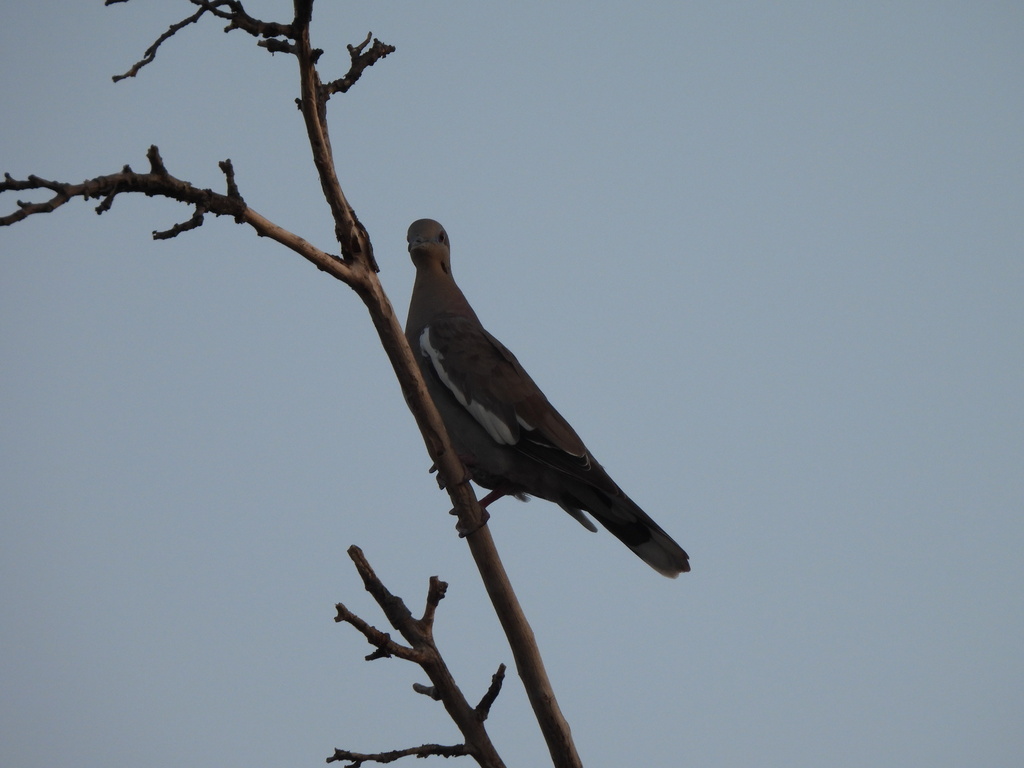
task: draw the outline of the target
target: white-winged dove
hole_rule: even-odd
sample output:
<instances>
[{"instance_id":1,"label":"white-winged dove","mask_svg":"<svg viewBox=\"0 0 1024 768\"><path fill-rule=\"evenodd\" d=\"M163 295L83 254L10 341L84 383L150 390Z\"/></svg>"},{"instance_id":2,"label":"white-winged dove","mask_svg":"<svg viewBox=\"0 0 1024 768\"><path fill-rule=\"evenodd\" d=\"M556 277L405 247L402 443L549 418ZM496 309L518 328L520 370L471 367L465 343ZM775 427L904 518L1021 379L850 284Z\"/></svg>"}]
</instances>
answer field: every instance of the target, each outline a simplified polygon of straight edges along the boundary
<instances>
[{"instance_id":1,"label":"white-winged dove","mask_svg":"<svg viewBox=\"0 0 1024 768\"><path fill-rule=\"evenodd\" d=\"M417 271L405 332L420 365L429 390L457 450L475 483L492 491L481 502L482 507L506 494L522 498L532 495L554 502L591 531L598 530L584 513L589 513L654 569L670 578L690 570L687 553L614 483L564 418L557 412L510 351L486 331L451 275L449 236L438 222L424 218L413 223L408 230L408 248Z\"/></svg>"}]
</instances>

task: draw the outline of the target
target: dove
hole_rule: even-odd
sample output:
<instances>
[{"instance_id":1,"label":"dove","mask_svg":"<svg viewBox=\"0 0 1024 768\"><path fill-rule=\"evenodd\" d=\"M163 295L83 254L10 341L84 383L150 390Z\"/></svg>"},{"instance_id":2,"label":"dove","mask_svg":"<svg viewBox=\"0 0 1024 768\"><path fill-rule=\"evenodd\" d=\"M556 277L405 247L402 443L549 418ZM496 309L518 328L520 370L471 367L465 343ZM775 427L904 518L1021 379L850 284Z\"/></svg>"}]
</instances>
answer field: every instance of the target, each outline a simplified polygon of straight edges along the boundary
<instances>
[{"instance_id":1,"label":"dove","mask_svg":"<svg viewBox=\"0 0 1024 768\"><path fill-rule=\"evenodd\" d=\"M474 483L490 491L480 502L482 508L507 495L522 499L533 496L555 503L591 531L598 531L588 514L660 574L673 578L690 569L687 553L612 480L575 431L549 401L512 353L487 331L452 276L449 236L443 227L432 219L419 219L408 230L408 248L416 273L405 332L432 397L456 450Z\"/></svg>"}]
</instances>

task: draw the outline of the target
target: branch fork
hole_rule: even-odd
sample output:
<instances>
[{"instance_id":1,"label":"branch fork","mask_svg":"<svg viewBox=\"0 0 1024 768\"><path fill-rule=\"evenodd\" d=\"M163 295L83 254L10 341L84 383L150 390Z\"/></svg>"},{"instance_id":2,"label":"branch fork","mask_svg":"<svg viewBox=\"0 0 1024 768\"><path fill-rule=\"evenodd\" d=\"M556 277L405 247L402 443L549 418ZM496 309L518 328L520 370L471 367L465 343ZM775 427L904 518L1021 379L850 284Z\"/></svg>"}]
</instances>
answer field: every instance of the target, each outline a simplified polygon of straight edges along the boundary
<instances>
[{"instance_id":1,"label":"branch fork","mask_svg":"<svg viewBox=\"0 0 1024 768\"><path fill-rule=\"evenodd\" d=\"M441 702L465 738L465 744L446 747L430 745L395 752L368 754L337 750L328 762L345 759L356 761L351 765L360 765L364 761L388 762L403 756L414 755L421 757L431 754L456 755L472 755L480 765L495 768L503 765L483 725L500 691L505 673L505 664L500 665L487 691L475 707L470 705L457 685L433 638L433 626L438 605L445 595L448 585L435 576L430 579L425 608L421 618L415 618L402 599L389 591L376 574L360 548L352 545L348 552L367 590L380 607L391 625L402 635L408 645L395 641L390 634L371 625L339 602L335 621L347 623L361 633L376 650L364 658L368 661L384 658L395 657L415 663L423 669L433 685L413 684L413 690Z\"/></svg>"}]
</instances>

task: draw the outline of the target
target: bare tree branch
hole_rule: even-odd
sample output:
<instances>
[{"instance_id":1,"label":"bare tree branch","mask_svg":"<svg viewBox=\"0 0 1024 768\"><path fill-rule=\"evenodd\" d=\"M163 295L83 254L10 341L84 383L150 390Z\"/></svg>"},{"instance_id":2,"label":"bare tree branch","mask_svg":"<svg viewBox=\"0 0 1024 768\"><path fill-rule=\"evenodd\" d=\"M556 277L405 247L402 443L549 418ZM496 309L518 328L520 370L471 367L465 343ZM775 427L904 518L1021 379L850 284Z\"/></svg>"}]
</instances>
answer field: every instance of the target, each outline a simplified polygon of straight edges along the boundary
<instances>
[{"instance_id":1,"label":"bare tree branch","mask_svg":"<svg viewBox=\"0 0 1024 768\"><path fill-rule=\"evenodd\" d=\"M201 0L190 0L190 2L211 6L221 6L226 5L231 9L226 12L218 8L210 7L211 12L222 18L228 19L230 23L225 27L224 31L229 32L235 29L244 31L255 37L260 37L266 40L274 38L291 38L293 33L290 25L263 21L255 18L246 13L241 3L236 0L227 0L227 2L205 2Z\"/></svg>"},{"instance_id":2,"label":"bare tree branch","mask_svg":"<svg viewBox=\"0 0 1024 768\"><path fill-rule=\"evenodd\" d=\"M380 753L360 753L336 749L334 755L326 759L328 763L343 760L352 760L346 768L358 768L365 762L388 763L393 762L403 757L412 756L419 758L423 758L431 756L454 757L468 754L466 745L445 746L436 744L427 744L422 746Z\"/></svg>"},{"instance_id":3,"label":"bare tree branch","mask_svg":"<svg viewBox=\"0 0 1024 768\"><path fill-rule=\"evenodd\" d=\"M432 629L437 605L444 595L447 585L436 577L431 577L426 610L422 618L416 619L401 598L391 593L376 575L360 548L352 546L348 550L366 589L381 608L391 625L402 634L409 645L404 646L393 641L388 634L373 627L341 604L337 605L336 622L345 622L356 628L378 650L368 656L367 660L395 656L414 662L424 670L433 685L428 688L417 684L413 689L440 701L465 738L464 754L471 754L482 767L503 768L504 764L498 755L483 725L487 710L498 693L501 685L493 680L479 707L473 709L464 697L434 641ZM503 675L503 664L498 673ZM481 710L484 701L488 706Z\"/></svg>"},{"instance_id":4,"label":"bare tree branch","mask_svg":"<svg viewBox=\"0 0 1024 768\"><path fill-rule=\"evenodd\" d=\"M411 648L400 644L393 641L390 635L369 624L352 612L343 603L337 603L336 608L337 614L335 618L335 622L344 622L349 624L366 637L367 641L378 649L364 658L369 661L381 658L397 657L411 662L419 663L424 660L424 655Z\"/></svg>"},{"instance_id":5,"label":"bare tree branch","mask_svg":"<svg viewBox=\"0 0 1024 768\"><path fill-rule=\"evenodd\" d=\"M49 190L55 194L49 200L39 203L16 201L17 210L7 216L0 216L0 226L11 225L31 215L50 212L77 197L87 200L104 198L95 210L99 215L109 210L116 195L126 193L141 193L153 197L163 197L196 206L196 214L186 222L152 234L155 239L165 239L197 226L198 213L232 216L236 222L249 224L259 236L269 237L301 255L320 269L350 285L355 284L353 270L339 257L320 250L302 238L270 221L248 206L239 193L230 161L220 163L227 179L227 194L216 193L209 189L200 189L167 173L157 147L151 146L147 154L151 165L150 173L139 174L126 166L118 173L98 177L77 184L47 180L34 175L22 180L15 179L7 172L0 184L0 191Z\"/></svg>"},{"instance_id":6,"label":"bare tree branch","mask_svg":"<svg viewBox=\"0 0 1024 768\"><path fill-rule=\"evenodd\" d=\"M336 173L327 122L326 109L327 96L316 68L316 63L319 53L311 46L309 26L312 12L312 0L295 0L295 18L292 28L300 70L300 105L322 189L335 221L335 235L340 245L343 258L361 265L375 273L379 271L368 233L345 196Z\"/></svg>"},{"instance_id":7,"label":"bare tree branch","mask_svg":"<svg viewBox=\"0 0 1024 768\"><path fill-rule=\"evenodd\" d=\"M290 25L263 21L248 14L239 0L188 0L199 9L190 16L172 25L145 51L142 59L137 62L125 73L113 76L113 81L118 82L124 79L135 77L142 68L153 61L158 50L163 43L182 29L196 22L206 13L230 21L223 31L228 32L236 29L244 31L255 37L263 38L258 44L273 52L295 53L295 49L287 40L293 36ZM105 0L105 5L128 2L128 0Z\"/></svg>"},{"instance_id":8,"label":"bare tree branch","mask_svg":"<svg viewBox=\"0 0 1024 768\"><path fill-rule=\"evenodd\" d=\"M436 609L441 600L445 596L447 588L447 583L442 581L438 577L434 576L430 578L430 586L428 592L425 610L421 620L427 627L432 627Z\"/></svg>"},{"instance_id":9,"label":"bare tree branch","mask_svg":"<svg viewBox=\"0 0 1024 768\"><path fill-rule=\"evenodd\" d=\"M0 183L0 192L45 189L55 193L47 202L38 203L16 202L17 210L0 218L0 226L9 225L35 214L52 212L75 197L86 199L104 198L95 210L99 215L109 210L116 194L129 192L140 192L149 196L168 197L219 215L230 215L238 221L242 220L246 206L235 184L230 161L220 164L228 179L228 194L218 194L209 189L198 189L188 182L176 178L168 173L156 146L151 146L146 154L151 167L148 173L137 174L127 165L118 173L97 177L78 184L46 180L32 174L25 180L14 179L9 173L4 173L4 181ZM178 225L181 230L194 228L199 224L189 226Z\"/></svg>"},{"instance_id":10,"label":"bare tree branch","mask_svg":"<svg viewBox=\"0 0 1024 768\"><path fill-rule=\"evenodd\" d=\"M347 45L352 63L349 72L343 77L333 81L324 86L326 97L338 92L345 93L352 87L362 74L365 69L396 50L394 46L384 43L373 37L371 31L362 43L357 46ZM372 44L369 50L365 50L372 40Z\"/></svg>"},{"instance_id":11,"label":"bare tree branch","mask_svg":"<svg viewBox=\"0 0 1024 768\"><path fill-rule=\"evenodd\" d=\"M111 78L115 82L129 78L135 77L141 68L152 62L161 44L172 36L182 28L198 21L206 11L202 8L193 15L173 25L166 31L145 51L142 59L134 64L131 68L121 75L116 75ZM114 0L118 2L126 2L126 0ZM108 5L113 0L108 0Z\"/></svg>"},{"instance_id":12,"label":"bare tree branch","mask_svg":"<svg viewBox=\"0 0 1024 768\"><path fill-rule=\"evenodd\" d=\"M491 685L475 709L478 716L482 722L488 718L490 709L500 692L504 679L506 668L504 664L500 664L498 669L492 677Z\"/></svg>"}]
</instances>

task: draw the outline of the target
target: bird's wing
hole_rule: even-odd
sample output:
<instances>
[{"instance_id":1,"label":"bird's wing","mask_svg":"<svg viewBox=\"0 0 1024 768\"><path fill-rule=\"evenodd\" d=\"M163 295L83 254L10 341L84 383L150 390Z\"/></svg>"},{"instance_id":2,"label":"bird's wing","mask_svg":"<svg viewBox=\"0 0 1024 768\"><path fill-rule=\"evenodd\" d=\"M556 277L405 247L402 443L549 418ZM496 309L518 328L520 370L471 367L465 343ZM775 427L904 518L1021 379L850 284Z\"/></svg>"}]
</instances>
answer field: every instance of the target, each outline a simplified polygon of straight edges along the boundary
<instances>
[{"instance_id":1,"label":"bird's wing","mask_svg":"<svg viewBox=\"0 0 1024 768\"><path fill-rule=\"evenodd\" d=\"M473 319L459 315L444 314L435 318L422 331L419 340L420 351L429 361L433 371L444 385L498 444L512 446L542 463L600 486L607 477L603 471L591 472L594 464L584 444L573 429L551 404L511 352Z\"/></svg>"}]
</instances>

